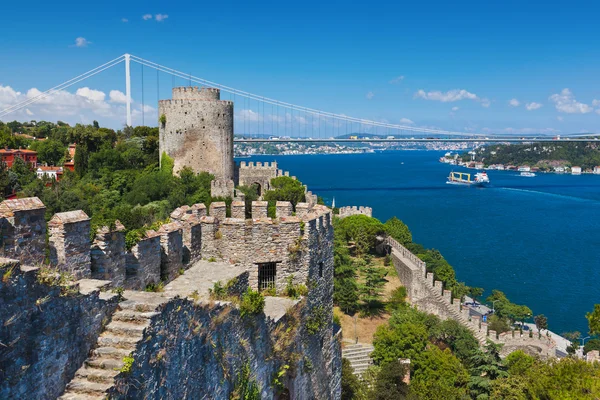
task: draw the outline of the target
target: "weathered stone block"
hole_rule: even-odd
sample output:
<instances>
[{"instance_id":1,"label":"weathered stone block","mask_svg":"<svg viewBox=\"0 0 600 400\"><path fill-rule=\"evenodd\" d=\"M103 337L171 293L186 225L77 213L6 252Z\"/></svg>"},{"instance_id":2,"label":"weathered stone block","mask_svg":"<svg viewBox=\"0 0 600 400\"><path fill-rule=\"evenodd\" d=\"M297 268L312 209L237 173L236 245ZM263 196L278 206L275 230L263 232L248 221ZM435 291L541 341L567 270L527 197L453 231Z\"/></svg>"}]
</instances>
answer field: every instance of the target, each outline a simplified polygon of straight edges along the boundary
<instances>
[{"instance_id":1,"label":"weathered stone block","mask_svg":"<svg viewBox=\"0 0 600 400\"><path fill-rule=\"evenodd\" d=\"M173 222L168 224L162 225L158 232L160 234L161 254L161 279L168 282L179 276L179 272L183 267L183 236L182 225L178 222Z\"/></svg>"},{"instance_id":2,"label":"weathered stone block","mask_svg":"<svg viewBox=\"0 0 600 400\"><path fill-rule=\"evenodd\" d=\"M0 223L3 243L2 250L2 256L16 259L27 265L39 265L45 260L46 236L46 229L45 212L46 208L39 198L35 197L27 198L8 200L3 201L0 205Z\"/></svg>"},{"instance_id":3,"label":"weathered stone block","mask_svg":"<svg viewBox=\"0 0 600 400\"><path fill-rule=\"evenodd\" d=\"M80 210L67 212L59 213L54 215L48 224L50 233L49 241L50 247L50 262L58 267L59 270L65 271L73 275L75 279L91 278L91 252L89 236L90 236L90 219L84 211Z\"/></svg>"},{"instance_id":4,"label":"weathered stone block","mask_svg":"<svg viewBox=\"0 0 600 400\"><path fill-rule=\"evenodd\" d=\"M231 205L231 216L232 218L245 219L245 202L241 201L233 201Z\"/></svg>"},{"instance_id":5,"label":"weathered stone block","mask_svg":"<svg viewBox=\"0 0 600 400\"><path fill-rule=\"evenodd\" d=\"M126 275L125 288L137 290L142 290L150 284L156 284L160 281L161 273L161 237L156 231L148 230L142 239L126 253Z\"/></svg>"},{"instance_id":6,"label":"weathered stone block","mask_svg":"<svg viewBox=\"0 0 600 400\"><path fill-rule=\"evenodd\" d=\"M91 249L91 258L92 278L97 279L110 280L113 287L123 287L125 282L126 272L126 268L125 253L126 255L124 227L117 219L114 227L103 227L98 230Z\"/></svg>"},{"instance_id":7,"label":"weathered stone block","mask_svg":"<svg viewBox=\"0 0 600 400\"><path fill-rule=\"evenodd\" d=\"M212 202L210 205L210 216L220 221L223 221L226 217L226 203L224 202Z\"/></svg>"},{"instance_id":8,"label":"weathered stone block","mask_svg":"<svg viewBox=\"0 0 600 400\"><path fill-rule=\"evenodd\" d=\"M278 218L291 216L293 211L293 210L291 202L285 201L277 201L276 204L276 217Z\"/></svg>"},{"instance_id":9,"label":"weathered stone block","mask_svg":"<svg viewBox=\"0 0 600 400\"><path fill-rule=\"evenodd\" d=\"M298 216L300 218L305 218L308 214L310 209L308 204L306 203L297 203L296 206L296 216Z\"/></svg>"},{"instance_id":10,"label":"weathered stone block","mask_svg":"<svg viewBox=\"0 0 600 400\"><path fill-rule=\"evenodd\" d=\"M252 218L255 219L267 218L268 212L268 202L264 201L253 201L252 204Z\"/></svg>"}]
</instances>

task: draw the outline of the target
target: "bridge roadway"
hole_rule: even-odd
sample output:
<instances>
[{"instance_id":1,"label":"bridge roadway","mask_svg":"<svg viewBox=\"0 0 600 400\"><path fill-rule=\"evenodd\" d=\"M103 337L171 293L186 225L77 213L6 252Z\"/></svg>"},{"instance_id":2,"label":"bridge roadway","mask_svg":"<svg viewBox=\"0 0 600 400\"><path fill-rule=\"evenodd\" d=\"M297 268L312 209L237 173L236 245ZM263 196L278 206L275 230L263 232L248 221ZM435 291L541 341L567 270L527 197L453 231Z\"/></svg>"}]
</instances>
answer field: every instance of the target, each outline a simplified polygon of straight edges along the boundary
<instances>
[{"instance_id":1,"label":"bridge roadway","mask_svg":"<svg viewBox=\"0 0 600 400\"><path fill-rule=\"evenodd\" d=\"M281 138L277 139L247 138L234 138L234 143L326 143L380 143L409 142L413 143L422 142L461 142L494 143L509 142L513 143L554 142L592 142L600 140L596 137L594 139L574 138L562 138L558 139L546 138L518 138L510 137L494 138L486 137L484 138L419 138L369 139L341 139L297 138Z\"/></svg>"}]
</instances>

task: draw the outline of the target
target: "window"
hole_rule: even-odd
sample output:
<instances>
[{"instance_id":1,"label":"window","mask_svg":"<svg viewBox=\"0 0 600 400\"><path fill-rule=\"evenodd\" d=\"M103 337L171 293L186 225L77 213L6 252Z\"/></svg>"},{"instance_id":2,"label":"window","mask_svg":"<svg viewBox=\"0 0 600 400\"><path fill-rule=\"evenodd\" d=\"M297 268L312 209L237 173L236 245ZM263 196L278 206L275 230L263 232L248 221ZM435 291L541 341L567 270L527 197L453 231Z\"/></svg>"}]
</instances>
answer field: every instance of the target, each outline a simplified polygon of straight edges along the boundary
<instances>
[{"instance_id":1,"label":"window","mask_svg":"<svg viewBox=\"0 0 600 400\"><path fill-rule=\"evenodd\" d=\"M323 277L323 264L324 266L323 262L319 262L318 264L319 270L319 277Z\"/></svg>"},{"instance_id":2,"label":"window","mask_svg":"<svg viewBox=\"0 0 600 400\"><path fill-rule=\"evenodd\" d=\"M275 286L276 270L276 263L271 262L269 263L262 263L258 264L258 287L259 291L270 288Z\"/></svg>"}]
</instances>

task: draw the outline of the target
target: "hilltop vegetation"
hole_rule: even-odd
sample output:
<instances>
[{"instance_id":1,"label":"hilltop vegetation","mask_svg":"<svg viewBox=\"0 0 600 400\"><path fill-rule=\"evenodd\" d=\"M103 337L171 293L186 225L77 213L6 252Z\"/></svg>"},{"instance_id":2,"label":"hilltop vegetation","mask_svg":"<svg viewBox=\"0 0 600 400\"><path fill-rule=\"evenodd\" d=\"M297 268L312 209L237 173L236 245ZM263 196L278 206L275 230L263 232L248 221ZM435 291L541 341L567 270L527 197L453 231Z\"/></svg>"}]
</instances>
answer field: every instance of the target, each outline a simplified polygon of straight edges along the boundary
<instances>
[{"instance_id":1,"label":"hilltop vegetation","mask_svg":"<svg viewBox=\"0 0 600 400\"><path fill-rule=\"evenodd\" d=\"M401 286L386 299L380 289L390 276L388 270L376 264L375 246L378 236L389 234L426 262L429 271L458 297L469 294L476 298L483 295L483 289L471 287L457 280L454 270L437 250L424 248L412 242L410 231L399 219L393 218L385 223L362 214L335 220L334 265L334 300L343 312L350 314L358 313L361 318L369 318L374 315L386 314L388 318L381 320L370 319L380 323L373 337L374 351L372 355L375 364L359 379L352 374L352 368L347 361L343 363L342 382L342 400L431 399L591 399L600 397L600 363L593 364L574 358L543 360L520 351L514 352L504 360L500 358L500 346L489 342L483 349L469 330L453 320L442 321L436 316L419 311L405 302L406 293ZM508 330L515 322L531 318L532 312L527 306L514 304L501 291L493 290L487 301L495 301L496 314L490 318L489 328L500 332ZM589 315L591 334L600 330L600 305ZM547 329L547 319L542 314L534 319L539 329ZM411 380L408 386L402 379L410 369ZM408 367L398 359L411 359ZM353 339L351 330L343 333ZM599 345L595 342L588 349L594 349Z\"/></svg>"},{"instance_id":2,"label":"hilltop vegetation","mask_svg":"<svg viewBox=\"0 0 600 400\"><path fill-rule=\"evenodd\" d=\"M596 166L600 165L600 144L594 141L588 142L541 142L529 144L511 144L493 145L485 146L476 150L477 153L475 157L477 161L482 161L486 166L494 164L515 165L526 165L539 167L542 170L551 170L550 165L580 166L583 169L592 169ZM470 154L462 154L463 160L471 160Z\"/></svg>"}]
</instances>

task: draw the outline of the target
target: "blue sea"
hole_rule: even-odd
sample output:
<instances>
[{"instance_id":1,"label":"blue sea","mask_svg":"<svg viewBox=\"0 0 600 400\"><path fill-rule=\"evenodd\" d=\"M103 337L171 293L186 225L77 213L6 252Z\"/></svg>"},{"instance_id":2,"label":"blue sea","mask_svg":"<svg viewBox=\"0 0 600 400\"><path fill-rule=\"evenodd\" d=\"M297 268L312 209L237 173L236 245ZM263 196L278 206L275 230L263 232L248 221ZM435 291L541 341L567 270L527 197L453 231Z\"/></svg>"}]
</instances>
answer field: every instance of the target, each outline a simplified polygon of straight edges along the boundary
<instances>
[{"instance_id":1,"label":"blue sea","mask_svg":"<svg viewBox=\"0 0 600 400\"><path fill-rule=\"evenodd\" d=\"M412 231L414 241L430 248L437 248L456 270L457 278L469 285L483 287L488 291L498 289L506 293L512 302L529 305L535 315L544 314L548 317L550 329L558 333L576 330L587 334L585 313L592 310L595 303L600 303L600 176L541 174L533 178L521 177L517 172L488 171L492 186L485 188L445 185L446 178L453 167L436 161L446 152L432 151L398 151L366 154L281 156L255 156L245 161L277 161L280 167L296 176L330 205L334 197L336 206L361 205L373 207L374 216L384 221L395 215L406 223ZM464 170L454 166L455 171Z\"/></svg>"}]
</instances>

